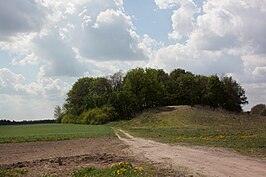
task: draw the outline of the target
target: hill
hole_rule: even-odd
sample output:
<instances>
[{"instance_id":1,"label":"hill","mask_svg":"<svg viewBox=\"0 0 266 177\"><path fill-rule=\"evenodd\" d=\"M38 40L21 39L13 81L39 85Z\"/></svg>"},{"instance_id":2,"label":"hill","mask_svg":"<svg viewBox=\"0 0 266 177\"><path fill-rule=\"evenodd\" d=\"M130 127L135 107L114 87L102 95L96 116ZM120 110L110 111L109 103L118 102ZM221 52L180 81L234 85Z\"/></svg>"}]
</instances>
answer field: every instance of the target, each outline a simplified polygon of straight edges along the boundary
<instances>
[{"instance_id":1,"label":"hill","mask_svg":"<svg viewBox=\"0 0 266 177\"><path fill-rule=\"evenodd\" d=\"M180 106L170 106L168 107L163 107L149 110L142 113L132 120L119 122L116 126L121 127L134 135L155 140L160 142L169 143L181 143L197 145L203 145L229 148L248 155L260 157L266 157L266 121L265 117L246 114L242 113L242 114L229 113L222 111L214 111L200 107Z\"/></svg>"}]
</instances>

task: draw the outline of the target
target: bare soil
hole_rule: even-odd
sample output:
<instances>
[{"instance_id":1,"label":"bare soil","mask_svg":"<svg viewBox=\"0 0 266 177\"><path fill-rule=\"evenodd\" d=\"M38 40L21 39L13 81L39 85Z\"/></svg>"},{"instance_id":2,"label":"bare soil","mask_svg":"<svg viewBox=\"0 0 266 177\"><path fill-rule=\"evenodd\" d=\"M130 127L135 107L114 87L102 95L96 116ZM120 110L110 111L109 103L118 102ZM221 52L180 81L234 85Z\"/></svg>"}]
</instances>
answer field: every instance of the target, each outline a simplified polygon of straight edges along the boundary
<instances>
[{"instance_id":1,"label":"bare soil","mask_svg":"<svg viewBox=\"0 0 266 177\"><path fill-rule=\"evenodd\" d=\"M152 162L160 163L164 166L173 168L178 170L188 175L198 176L239 177L266 177L266 160L257 159L241 155L224 149L218 148L196 147L185 146L164 144L149 140L134 137L122 130L117 130L116 133L120 140L124 142L129 146L128 150L140 159L142 158L148 159Z\"/></svg>"},{"instance_id":2,"label":"bare soil","mask_svg":"<svg viewBox=\"0 0 266 177\"><path fill-rule=\"evenodd\" d=\"M44 175L55 175L61 177L72 176L74 170L84 167L92 166L101 168L109 166L113 163L123 161L128 161L134 163L147 162L161 168L169 169L155 176L184 176L180 174L197 176L242 177L266 177L266 160L252 158L244 156L219 148L195 147L164 144L140 138L134 137L122 130L117 130L116 133L119 139L115 138L101 138L79 139L60 141L38 142L16 143L4 143L0 144L0 169L7 169L22 168L28 170L27 176L37 177Z\"/></svg>"},{"instance_id":3,"label":"bare soil","mask_svg":"<svg viewBox=\"0 0 266 177\"><path fill-rule=\"evenodd\" d=\"M92 166L97 167L104 167L116 162L125 161L134 161L133 158L128 157L122 150L128 147L122 142L116 138L92 138L90 139L78 139L62 141L37 142L15 143L6 143L0 144L0 169L5 169L22 168L28 170L27 176L31 176L33 177L45 175L67 176L71 176L74 170L84 167Z\"/></svg>"}]
</instances>

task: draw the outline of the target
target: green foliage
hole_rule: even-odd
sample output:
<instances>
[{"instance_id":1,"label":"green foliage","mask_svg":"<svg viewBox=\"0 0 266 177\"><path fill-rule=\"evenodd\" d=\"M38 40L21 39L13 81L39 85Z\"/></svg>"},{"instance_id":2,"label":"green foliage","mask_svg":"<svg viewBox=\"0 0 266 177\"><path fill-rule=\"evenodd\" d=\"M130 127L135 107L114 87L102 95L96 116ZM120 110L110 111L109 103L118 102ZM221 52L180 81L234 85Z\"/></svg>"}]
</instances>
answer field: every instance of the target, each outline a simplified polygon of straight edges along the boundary
<instances>
[{"instance_id":1,"label":"green foliage","mask_svg":"<svg viewBox=\"0 0 266 177\"><path fill-rule=\"evenodd\" d=\"M143 172L142 167L133 166L131 163L125 162L118 162L120 163L111 164L113 165L109 168L106 168L100 169L92 167L84 168L80 170L75 171L73 177L106 177L104 176L113 177L119 176L124 177L142 177L146 176Z\"/></svg>"},{"instance_id":2,"label":"green foliage","mask_svg":"<svg viewBox=\"0 0 266 177\"><path fill-rule=\"evenodd\" d=\"M58 105L57 104L54 110L54 118L56 119L56 123L61 123L62 119L62 110L60 106Z\"/></svg>"},{"instance_id":3,"label":"green foliage","mask_svg":"<svg viewBox=\"0 0 266 177\"><path fill-rule=\"evenodd\" d=\"M104 124L111 121L116 117L116 113L114 108L112 106L108 105L105 105L100 108L94 108L82 113L80 117L78 118L79 120L78 122L80 123L89 124L93 125Z\"/></svg>"},{"instance_id":4,"label":"green foliage","mask_svg":"<svg viewBox=\"0 0 266 177\"><path fill-rule=\"evenodd\" d=\"M230 77L225 76L223 77L222 77L221 81L224 93L223 96L223 102L221 106L223 108L227 110L232 111L241 112L242 110L241 105L246 104L248 104L247 98L245 95L245 90L234 80Z\"/></svg>"},{"instance_id":5,"label":"green foliage","mask_svg":"<svg viewBox=\"0 0 266 177\"><path fill-rule=\"evenodd\" d=\"M24 169L0 169L0 177L14 177L18 176L25 175L29 172L28 171Z\"/></svg>"},{"instance_id":6,"label":"green foliage","mask_svg":"<svg viewBox=\"0 0 266 177\"><path fill-rule=\"evenodd\" d=\"M66 124L36 124L34 125L16 125L4 126L0 126L0 143L7 142L21 142L36 141L59 140L78 138L103 137L106 136L114 136L113 132L111 128L112 127L101 125L93 125L95 126L89 125Z\"/></svg>"},{"instance_id":7,"label":"green foliage","mask_svg":"<svg viewBox=\"0 0 266 177\"><path fill-rule=\"evenodd\" d=\"M221 108L235 112L242 112L242 104L248 104L244 89L234 80L230 77L225 76L220 79L217 75L207 76L194 75L194 74L181 69L174 69L169 75L161 69L143 68L131 69L125 76L121 71L111 76L94 78L87 77L79 79L68 93L66 101L64 105L64 112L61 117L61 123L103 124L114 120L129 119L138 113L146 109L168 105L207 105L214 109ZM109 105L109 111L105 110L105 105Z\"/></svg>"},{"instance_id":8,"label":"green foliage","mask_svg":"<svg viewBox=\"0 0 266 177\"><path fill-rule=\"evenodd\" d=\"M76 123L77 117L77 116L69 114L64 114L63 113L61 122L63 123L67 123L72 124Z\"/></svg>"}]
</instances>

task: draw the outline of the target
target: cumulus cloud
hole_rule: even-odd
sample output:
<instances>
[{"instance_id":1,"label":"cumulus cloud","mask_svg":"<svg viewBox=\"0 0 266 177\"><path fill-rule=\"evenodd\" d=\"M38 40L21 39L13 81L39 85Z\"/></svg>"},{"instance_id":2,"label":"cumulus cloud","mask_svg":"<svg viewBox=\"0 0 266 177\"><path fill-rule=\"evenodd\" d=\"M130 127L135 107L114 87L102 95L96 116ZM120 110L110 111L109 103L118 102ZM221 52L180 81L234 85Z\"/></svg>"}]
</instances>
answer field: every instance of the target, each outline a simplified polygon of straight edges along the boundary
<instances>
[{"instance_id":1,"label":"cumulus cloud","mask_svg":"<svg viewBox=\"0 0 266 177\"><path fill-rule=\"evenodd\" d=\"M155 0L155 4L161 9L166 9L174 7L178 4L180 4L178 3L182 0Z\"/></svg>"},{"instance_id":2,"label":"cumulus cloud","mask_svg":"<svg viewBox=\"0 0 266 177\"><path fill-rule=\"evenodd\" d=\"M0 5L0 40L6 40L10 37L19 33L27 33L36 31L40 31L43 24L45 20L47 9L39 2L41 1L31 0L24 1L18 0L1 0Z\"/></svg>"},{"instance_id":3,"label":"cumulus cloud","mask_svg":"<svg viewBox=\"0 0 266 177\"><path fill-rule=\"evenodd\" d=\"M0 92L3 93L8 93L10 94L18 92L22 92L23 90L22 86L25 79L21 74L16 74L10 71L9 69L5 68L0 68Z\"/></svg>"},{"instance_id":4,"label":"cumulus cloud","mask_svg":"<svg viewBox=\"0 0 266 177\"><path fill-rule=\"evenodd\" d=\"M171 16L173 32L170 34L169 33L169 37L175 39L179 39L185 36L186 37L191 33L194 28L195 22L195 14L199 12L199 9L196 4L192 1L180 1L180 5L182 5L176 10L174 10L172 17Z\"/></svg>"},{"instance_id":5,"label":"cumulus cloud","mask_svg":"<svg viewBox=\"0 0 266 177\"><path fill-rule=\"evenodd\" d=\"M76 41L73 42L80 51L80 54L90 59L99 60L141 60L145 59L143 52L138 46L138 37L134 32L134 27L130 17L120 10L108 9L108 10L100 12L96 18L94 23L90 26L87 25L83 32L81 32L79 37L82 41L81 43Z\"/></svg>"},{"instance_id":6,"label":"cumulus cloud","mask_svg":"<svg viewBox=\"0 0 266 177\"><path fill-rule=\"evenodd\" d=\"M0 94L16 95L21 96L35 98L45 98L49 100L54 100L63 99L70 88L72 83L64 82L63 80L59 79L54 79L50 77L49 78L45 77L39 77L37 81L31 83L27 83L25 78L23 75L15 73L6 68L0 68Z\"/></svg>"},{"instance_id":7,"label":"cumulus cloud","mask_svg":"<svg viewBox=\"0 0 266 177\"><path fill-rule=\"evenodd\" d=\"M244 47L249 48L249 52L260 53L265 54L265 44L266 33L265 35L266 24L264 23L264 19L266 12L264 8L265 4L261 1L250 1L246 0L238 1L222 1L215 0L211 1L207 1L203 6L203 14L197 18L197 29L193 31L192 35L191 35L189 40L189 44L201 50L219 50L231 48L242 48Z\"/></svg>"}]
</instances>

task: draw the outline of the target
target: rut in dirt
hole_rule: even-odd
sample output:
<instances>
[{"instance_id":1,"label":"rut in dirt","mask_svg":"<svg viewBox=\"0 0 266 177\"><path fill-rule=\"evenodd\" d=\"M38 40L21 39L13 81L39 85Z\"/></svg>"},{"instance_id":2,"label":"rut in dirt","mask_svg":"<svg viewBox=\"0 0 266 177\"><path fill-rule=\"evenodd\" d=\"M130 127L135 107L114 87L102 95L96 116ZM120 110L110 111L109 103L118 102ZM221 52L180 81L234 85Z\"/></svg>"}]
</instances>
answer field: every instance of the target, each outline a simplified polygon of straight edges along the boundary
<instances>
[{"instance_id":1,"label":"rut in dirt","mask_svg":"<svg viewBox=\"0 0 266 177\"><path fill-rule=\"evenodd\" d=\"M183 172L190 175L201 176L201 175L205 176L232 177L266 177L266 160L257 159L245 156L222 149L218 148L196 147L192 147L177 145L172 145L160 143L150 140L142 139L144 138L135 137L122 130L117 130L116 133L119 139L129 146L129 149L132 153L140 158L145 158L155 163L159 163L165 166L171 167L175 169Z\"/></svg>"}]
</instances>

